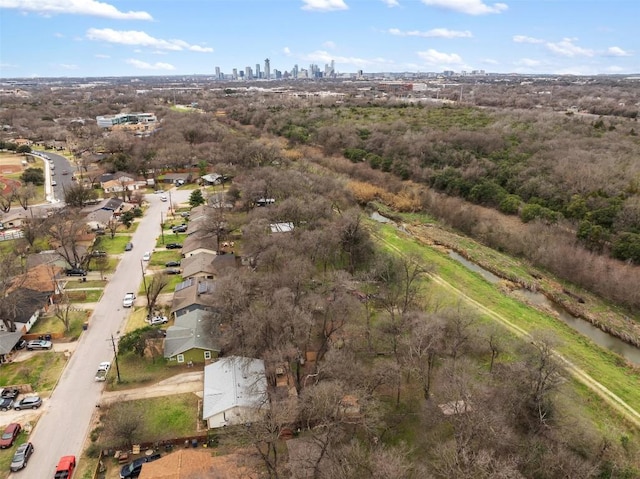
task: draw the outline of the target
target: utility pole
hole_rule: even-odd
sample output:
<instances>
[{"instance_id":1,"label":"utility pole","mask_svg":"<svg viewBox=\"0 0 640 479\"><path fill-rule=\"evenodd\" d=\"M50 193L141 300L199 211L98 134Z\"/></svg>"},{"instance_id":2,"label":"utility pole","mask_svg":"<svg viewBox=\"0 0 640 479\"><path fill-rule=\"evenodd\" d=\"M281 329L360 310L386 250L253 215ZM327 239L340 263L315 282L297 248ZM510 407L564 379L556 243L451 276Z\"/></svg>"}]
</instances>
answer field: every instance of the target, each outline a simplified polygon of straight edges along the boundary
<instances>
[{"instance_id":1,"label":"utility pole","mask_svg":"<svg viewBox=\"0 0 640 479\"><path fill-rule=\"evenodd\" d=\"M165 241L164 240L164 222L163 215L162 211L160 212L161 218L161 224L160 222L161 230L161 235L162 243L164 246Z\"/></svg>"},{"instance_id":2,"label":"utility pole","mask_svg":"<svg viewBox=\"0 0 640 479\"><path fill-rule=\"evenodd\" d=\"M121 380L118 361L116 347L114 338L112 333L111 336L111 341L113 349L115 363L118 383L122 382L121 381Z\"/></svg>"},{"instance_id":3,"label":"utility pole","mask_svg":"<svg viewBox=\"0 0 640 479\"><path fill-rule=\"evenodd\" d=\"M142 272L144 288L145 290L145 297L147 294L147 286L145 274L144 263L142 259L141 258L140 263Z\"/></svg>"}]
</instances>

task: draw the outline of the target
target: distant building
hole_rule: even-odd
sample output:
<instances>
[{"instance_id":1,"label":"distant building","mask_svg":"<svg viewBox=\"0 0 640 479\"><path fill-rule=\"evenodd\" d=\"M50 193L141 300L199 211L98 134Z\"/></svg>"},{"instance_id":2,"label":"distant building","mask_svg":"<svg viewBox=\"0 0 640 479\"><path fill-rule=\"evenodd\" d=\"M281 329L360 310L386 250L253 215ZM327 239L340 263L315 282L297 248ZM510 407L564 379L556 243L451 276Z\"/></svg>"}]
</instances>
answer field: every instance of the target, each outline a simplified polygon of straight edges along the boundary
<instances>
[{"instance_id":1,"label":"distant building","mask_svg":"<svg viewBox=\"0 0 640 479\"><path fill-rule=\"evenodd\" d=\"M100 116L96 117L97 126L104 128L111 128L118 125L135 125L139 124L150 125L156 125L157 119L155 115L151 113L120 113L120 114Z\"/></svg>"}]
</instances>

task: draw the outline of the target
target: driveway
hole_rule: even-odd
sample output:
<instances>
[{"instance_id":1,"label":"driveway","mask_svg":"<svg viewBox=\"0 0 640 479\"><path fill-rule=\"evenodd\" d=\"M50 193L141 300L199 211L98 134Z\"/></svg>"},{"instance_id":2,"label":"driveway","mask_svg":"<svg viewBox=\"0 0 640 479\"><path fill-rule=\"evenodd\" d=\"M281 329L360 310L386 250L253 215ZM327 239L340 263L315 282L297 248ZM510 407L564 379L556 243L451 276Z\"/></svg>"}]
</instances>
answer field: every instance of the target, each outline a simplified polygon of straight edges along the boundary
<instances>
[{"instance_id":1,"label":"driveway","mask_svg":"<svg viewBox=\"0 0 640 479\"><path fill-rule=\"evenodd\" d=\"M146 196L149 206L132 239L135 245L135 250L124 254L106 287L89 320L89 327L77 341L57 386L49 398L45 398L40 417L30 437L37 451L29 462L28 477L43 478L50 477L60 457L66 455L80 456L87 439L96 406L100 401L104 385L94 380L97 365L102 361L113 360L112 336L116 340L123 329L130 311L121 307L123 295L128 291L137 291L142 281L141 251L152 251L160 234L160 217L167 214L168 204L160 201L159 196L151 194ZM174 204L186 202L191 192L173 190L172 199Z\"/></svg>"}]
</instances>

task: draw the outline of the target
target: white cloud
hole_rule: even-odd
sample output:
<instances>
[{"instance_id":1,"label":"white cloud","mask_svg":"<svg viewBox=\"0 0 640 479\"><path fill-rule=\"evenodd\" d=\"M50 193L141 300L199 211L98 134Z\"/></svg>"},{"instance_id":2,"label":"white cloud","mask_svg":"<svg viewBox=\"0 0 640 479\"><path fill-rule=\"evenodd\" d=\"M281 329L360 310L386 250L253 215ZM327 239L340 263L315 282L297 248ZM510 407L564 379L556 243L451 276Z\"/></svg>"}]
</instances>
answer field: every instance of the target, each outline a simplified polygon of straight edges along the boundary
<instances>
[{"instance_id":1,"label":"white cloud","mask_svg":"<svg viewBox=\"0 0 640 479\"><path fill-rule=\"evenodd\" d=\"M522 35L515 35L512 40L516 43L524 43L537 44L544 43L544 40L539 39Z\"/></svg>"},{"instance_id":2,"label":"white cloud","mask_svg":"<svg viewBox=\"0 0 640 479\"><path fill-rule=\"evenodd\" d=\"M125 62L136 68L146 70L175 70L175 68L172 64L157 62L153 64L134 59L129 59Z\"/></svg>"},{"instance_id":3,"label":"white cloud","mask_svg":"<svg viewBox=\"0 0 640 479\"><path fill-rule=\"evenodd\" d=\"M514 64L520 66L532 67L541 65L541 62L537 60L526 58L522 58L522 59L515 61Z\"/></svg>"},{"instance_id":4,"label":"white cloud","mask_svg":"<svg viewBox=\"0 0 640 479\"><path fill-rule=\"evenodd\" d=\"M480 60L482 64L497 65L499 64L499 61L496 60L491 58L485 58Z\"/></svg>"},{"instance_id":5,"label":"white cloud","mask_svg":"<svg viewBox=\"0 0 640 479\"><path fill-rule=\"evenodd\" d=\"M32 12L40 14L69 14L86 15L121 20L153 20L152 16L148 13L143 11L136 11L122 12L112 5L94 0L0 0L0 8L11 8L26 12Z\"/></svg>"},{"instance_id":6,"label":"white cloud","mask_svg":"<svg viewBox=\"0 0 640 479\"><path fill-rule=\"evenodd\" d=\"M104 59L108 59L112 57L110 55L102 54L95 54L94 56L97 58Z\"/></svg>"},{"instance_id":7,"label":"white cloud","mask_svg":"<svg viewBox=\"0 0 640 479\"><path fill-rule=\"evenodd\" d=\"M63 38L65 37L64 34L57 32L58 33L54 33L54 37L59 38Z\"/></svg>"},{"instance_id":8,"label":"white cloud","mask_svg":"<svg viewBox=\"0 0 640 479\"><path fill-rule=\"evenodd\" d=\"M438 28L427 31L419 31L415 30L411 31L402 31L396 28L388 29L388 33L398 36L412 36L429 38L429 37L452 38L470 38L474 35L469 31L461 31L451 30L444 28Z\"/></svg>"},{"instance_id":9,"label":"white cloud","mask_svg":"<svg viewBox=\"0 0 640 479\"><path fill-rule=\"evenodd\" d=\"M78 68L78 66L74 64L59 64L58 67L59 67L66 70L77 70Z\"/></svg>"},{"instance_id":10,"label":"white cloud","mask_svg":"<svg viewBox=\"0 0 640 479\"><path fill-rule=\"evenodd\" d=\"M304 4L302 10L323 11L347 10L348 6L345 4L344 0L302 0Z\"/></svg>"},{"instance_id":11,"label":"white cloud","mask_svg":"<svg viewBox=\"0 0 640 479\"><path fill-rule=\"evenodd\" d=\"M607 66L606 70L611 73L620 73L626 70L621 67L613 65L612 65L608 67Z\"/></svg>"},{"instance_id":12,"label":"white cloud","mask_svg":"<svg viewBox=\"0 0 640 479\"><path fill-rule=\"evenodd\" d=\"M631 53L628 52L619 47L615 46L611 47L609 47L606 52L606 56L613 56L618 57L631 56Z\"/></svg>"},{"instance_id":13,"label":"white cloud","mask_svg":"<svg viewBox=\"0 0 640 479\"><path fill-rule=\"evenodd\" d=\"M481 0L421 0L425 5L438 7L452 10L471 15L480 15L494 13L500 13L507 10L508 6L504 3L495 3L491 5L486 4Z\"/></svg>"},{"instance_id":14,"label":"white cloud","mask_svg":"<svg viewBox=\"0 0 640 479\"><path fill-rule=\"evenodd\" d=\"M336 46L335 42L331 41L327 41L323 43L322 46L329 49L335 49L336 47Z\"/></svg>"},{"instance_id":15,"label":"white cloud","mask_svg":"<svg viewBox=\"0 0 640 479\"><path fill-rule=\"evenodd\" d=\"M459 65L463 64L463 60L458 54L452 53L450 54L436 51L435 49L430 49L426 51L421 51L417 52L418 56L423 59L425 63L429 65L440 66L444 66Z\"/></svg>"},{"instance_id":16,"label":"white cloud","mask_svg":"<svg viewBox=\"0 0 640 479\"><path fill-rule=\"evenodd\" d=\"M396 0L382 0L382 2L386 4L389 7L396 7L400 6L399 2Z\"/></svg>"},{"instance_id":17,"label":"white cloud","mask_svg":"<svg viewBox=\"0 0 640 479\"><path fill-rule=\"evenodd\" d=\"M562 56L571 57L581 56L592 57L595 53L591 50L580 47L574 44L575 39L569 38L564 38L562 41L554 43L552 42L547 42L546 47L552 52Z\"/></svg>"},{"instance_id":18,"label":"white cloud","mask_svg":"<svg viewBox=\"0 0 640 479\"><path fill-rule=\"evenodd\" d=\"M317 50L307 54L299 55L300 59L305 61L330 64L332 60L337 64L344 65L349 65L361 68L369 67L370 68L383 65L387 67L394 64L393 60L390 60L380 57L370 59L355 57L351 57L337 56L329 52L322 50Z\"/></svg>"},{"instance_id":19,"label":"white cloud","mask_svg":"<svg viewBox=\"0 0 640 479\"><path fill-rule=\"evenodd\" d=\"M284 47L283 49L283 53L287 56L290 56L291 55L291 51L289 47Z\"/></svg>"},{"instance_id":20,"label":"white cloud","mask_svg":"<svg viewBox=\"0 0 640 479\"><path fill-rule=\"evenodd\" d=\"M209 47L204 47L197 45L191 45L184 41L175 39L173 40L165 40L155 38L142 31L119 31L107 28L101 29L92 28L87 31L87 37L91 40L126 45L151 47L163 50L180 51L185 50L197 52L213 52L213 49Z\"/></svg>"}]
</instances>

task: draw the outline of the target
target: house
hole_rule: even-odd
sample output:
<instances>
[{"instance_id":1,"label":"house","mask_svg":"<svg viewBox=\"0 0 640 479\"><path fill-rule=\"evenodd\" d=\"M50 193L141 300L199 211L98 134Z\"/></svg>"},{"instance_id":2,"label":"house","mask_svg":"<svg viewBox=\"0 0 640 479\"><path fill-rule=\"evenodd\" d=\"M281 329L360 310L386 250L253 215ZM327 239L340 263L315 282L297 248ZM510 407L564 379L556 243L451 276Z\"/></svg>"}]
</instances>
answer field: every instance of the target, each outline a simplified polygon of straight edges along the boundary
<instances>
[{"instance_id":1,"label":"house","mask_svg":"<svg viewBox=\"0 0 640 479\"><path fill-rule=\"evenodd\" d=\"M100 175L97 179L97 181L102 189L105 189L105 185L110 183L115 182L119 184L126 184L135 181L135 179L126 173L122 172L118 172L114 173L105 173Z\"/></svg>"},{"instance_id":2,"label":"house","mask_svg":"<svg viewBox=\"0 0 640 479\"><path fill-rule=\"evenodd\" d=\"M271 223L270 225L270 229L272 233L283 233L290 232L294 230L294 224L291 222L283 222L279 223Z\"/></svg>"},{"instance_id":3,"label":"house","mask_svg":"<svg viewBox=\"0 0 640 479\"><path fill-rule=\"evenodd\" d=\"M191 182L193 177L192 173L186 172L188 173L167 173L161 177L162 178L158 180L166 183L173 184L179 186Z\"/></svg>"},{"instance_id":4,"label":"house","mask_svg":"<svg viewBox=\"0 0 640 479\"><path fill-rule=\"evenodd\" d=\"M0 332L0 364L9 361L12 352L17 344L21 339L22 335L22 331L16 331L14 332Z\"/></svg>"},{"instance_id":5,"label":"house","mask_svg":"<svg viewBox=\"0 0 640 479\"><path fill-rule=\"evenodd\" d=\"M184 258L187 258L196 254L203 253L217 254L219 248L217 235L205 232L195 232L197 233L190 234L186 237L181 251Z\"/></svg>"},{"instance_id":6,"label":"house","mask_svg":"<svg viewBox=\"0 0 640 479\"><path fill-rule=\"evenodd\" d=\"M129 191L134 191L146 188L147 185L146 180L137 180L131 179L124 177L119 178L102 183L102 187L105 194L114 193L118 193L126 190Z\"/></svg>"},{"instance_id":7,"label":"house","mask_svg":"<svg viewBox=\"0 0 640 479\"><path fill-rule=\"evenodd\" d=\"M215 302L213 295L215 288L215 283L209 280L196 278L189 278L176 286L172 302L171 314L177 319L179 317L191 311L200 310L213 311Z\"/></svg>"},{"instance_id":8,"label":"house","mask_svg":"<svg viewBox=\"0 0 640 479\"><path fill-rule=\"evenodd\" d=\"M152 462L146 463L142 469L138 479L191 479L196 478L235 479L239 478L254 479L261 476L247 465L247 456L238 454L212 455L212 452L206 449L180 449Z\"/></svg>"},{"instance_id":9,"label":"house","mask_svg":"<svg viewBox=\"0 0 640 479\"><path fill-rule=\"evenodd\" d=\"M204 175L202 177L201 175L200 179L203 185L209 186L218 185L222 183L223 181L223 176L218 174L212 173Z\"/></svg>"},{"instance_id":10,"label":"house","mask_svg":"<svg viewBox=\"0 0 640 479\"><path fill-rule=\"evenodd\" d=\"M207 252L203 252L189 256L181 262L183 279L192 277L212 279L216 277L238 267L237 260L234 254L215 254Z\"/></svg>"},{"instance_id":11,"label":"house","mask_svg":"<svg viewBox=\"0 0 640 479\"><path fill-rule=\"evenodd\" d=\"M62 266L64 262L60 264L50 263L52 264L41 263L29 268L25 274L17 277L13 284L16 289L21 288L44 293L51 295L59 293L60 288L55 279L63 270Z\"/></svg>"},{"instance_id":12,"label":"house","mask_svg":"<svg viewBox=\"0 0 640 479\"><path fill-rule=\"evenodd\" d=\"M0 331L7 331L7 327L2 320L6 319L14 321L15 330L23 334L28 333L39 317L42 312L47 309L50 304L51 293L36 291L22 287L14 290L9 293L6 298L7 305L12 305L10 313L6 310L10 308L5 308L4 314L10 314L12 317L4 318L0 318Z\"/></svg>"},{"instance_id":13,"label":"house","mask_svg":"<svg viewBox=\"0 0 640 479\"><path fill-rule=\"evenodd\" d=\"M209 428L217 428L234 425L243 424L257 420L263 415L263 406L268 400L264 360L233 356L227 358L223 358L205 367L204 374L203 418L207 423Z\"/></svg>"},{"instance_id":14,"label":"house","mask_svg":"<svg viewBox=\"0 0 640 479\"><path fill-rule=\"evenodd\" d=\"M200 363L213 359L219 354L220 348L217 344L216 337L218 328L210 312L202 309L197 309L183 314L175 319L175 324L166 329L166 336L164 342L164 357L170 361Z\"/></svg>"}]
</instances>

